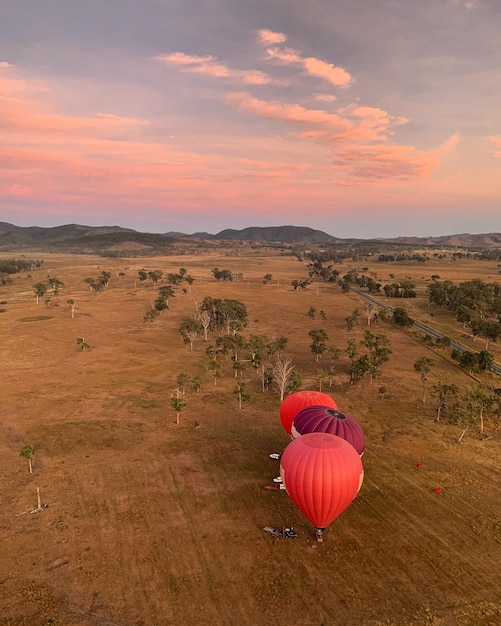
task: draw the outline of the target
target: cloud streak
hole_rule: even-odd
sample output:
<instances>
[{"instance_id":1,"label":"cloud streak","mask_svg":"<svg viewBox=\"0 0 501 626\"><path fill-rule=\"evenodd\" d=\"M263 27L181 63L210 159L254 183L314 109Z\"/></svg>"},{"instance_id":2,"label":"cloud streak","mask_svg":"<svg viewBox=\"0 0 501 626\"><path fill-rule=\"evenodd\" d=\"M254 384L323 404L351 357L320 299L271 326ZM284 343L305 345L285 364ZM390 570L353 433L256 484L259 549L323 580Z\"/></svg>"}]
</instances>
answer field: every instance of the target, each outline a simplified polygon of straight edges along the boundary
<instances>
[{"instance_id":1,"label":"cloud streak","mask_svg":"<svg viewBox=\"0 0 501 626\"><path fill-rule=\"evenodd\" d=\"M320 78L338 87L347 87L353 84L354 80L350 73L344 69L336 66L331 63L315 57L303 57L300 51L290 47L277 45L287 41L287 36L282 33L276 33L266 30L258 31L261 44L265 45L267 58L285 64L293 64L300 65L306 73L312 76Z\"/></svg>"},{"instance_id":2,"label":"cloud streak","mask_svg":"<svg viewBox=\"0 0 501 626\"><path fill-rule=\"evenodd\" d=\"M178 67L181 71L196 74L207 75L216 78L227 79L244 83L250 85L267 85L275 82L270 76L259 70L242 70L233 68L211 56L194 56L179 52L155 56L153 60L169 65Z\"/></svg>"}]
</instances>

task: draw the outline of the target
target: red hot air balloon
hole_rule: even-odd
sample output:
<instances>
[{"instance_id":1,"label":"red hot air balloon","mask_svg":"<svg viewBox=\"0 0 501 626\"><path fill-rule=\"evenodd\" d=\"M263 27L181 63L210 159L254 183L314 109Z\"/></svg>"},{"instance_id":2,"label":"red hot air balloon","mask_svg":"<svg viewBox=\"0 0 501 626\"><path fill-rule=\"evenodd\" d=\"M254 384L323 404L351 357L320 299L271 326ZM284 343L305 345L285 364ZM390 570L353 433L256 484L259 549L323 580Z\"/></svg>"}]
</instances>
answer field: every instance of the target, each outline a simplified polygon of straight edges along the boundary
<instances>
[{"instance_id":1,"label":"red hot air balloon","mask_svg":"<svg viewBox=\"0 0 501 626\"><path fill-rule=\"evenodd\" d=\"M364 477L362 462L359 455L353 446L340 437L325 433L309 433L294 440L285 448L280 461L280 469L282 480L289 495L296 505L315 527L318 541L323 541L323 530L348 507L359 491Z\"/></svg>"},{"instance_id":2,"label":"red hot air balloon","mask_svg":"<svg viewBox=\"0 0 501 626\"><path fill-rule=\"evenodd\" d=\"M292 425L291 434L293 438L313 432L324 432L339 436L349 442L357 451L360 456L362 456L365 448L365 438L362 429L356 420L351 416L341 411L325 406L320 406L312 405L301 410L295 417Z\"/></svg>"},{"instance_id":3,"label":"red hot air balloon","mask_svg":"<svg viewBox=\"0 0 501 626\"><path fill-rule=\"evenodd\" d=\"M290 435L293 421L297 414L305 407L313 405L321 405L330 407L337 409L337 404L330 396L322 392L316 391L299 391L291 394L285 398L280 407L280 420L286 432Z\"/></svg>"}]
</instances>

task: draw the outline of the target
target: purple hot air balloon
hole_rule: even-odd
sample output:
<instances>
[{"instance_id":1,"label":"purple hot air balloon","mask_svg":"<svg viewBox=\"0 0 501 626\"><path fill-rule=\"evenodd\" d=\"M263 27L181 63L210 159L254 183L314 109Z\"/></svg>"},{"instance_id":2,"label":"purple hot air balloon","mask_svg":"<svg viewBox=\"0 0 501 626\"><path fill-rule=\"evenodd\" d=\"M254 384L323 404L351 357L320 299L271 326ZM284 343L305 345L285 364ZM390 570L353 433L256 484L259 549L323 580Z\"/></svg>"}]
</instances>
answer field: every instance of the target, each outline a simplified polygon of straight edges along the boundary
<instances>
[{"instance_id":1,"label":"purple hot air balloon","mask_svg":"<svg viewBox=\"0 0 501 626\"><path fill-rule=\"evenodd\" d=\"M320 405L312 405L301 410L296 416L292 425L291 434L294 439L304 434L315 432L332 434L342 438L351 444L362 457L365 447L365 440L363 432L357 421L349 415L337 409L331 407Z\"/></svg>"}]
</instances>

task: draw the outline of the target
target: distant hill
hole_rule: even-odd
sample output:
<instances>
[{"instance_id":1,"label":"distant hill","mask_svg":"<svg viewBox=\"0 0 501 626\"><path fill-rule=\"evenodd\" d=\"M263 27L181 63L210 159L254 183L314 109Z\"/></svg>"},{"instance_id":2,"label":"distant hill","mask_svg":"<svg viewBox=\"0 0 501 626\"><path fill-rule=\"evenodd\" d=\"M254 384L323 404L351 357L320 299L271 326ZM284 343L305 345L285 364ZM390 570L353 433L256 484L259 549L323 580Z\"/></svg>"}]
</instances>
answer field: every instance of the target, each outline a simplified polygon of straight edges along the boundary
<instances>
[{"instance_id":1,"label":"distant hill","mask_svg":"<svg viewBox=\"0 0 501 626\"><path fill-rule=\"evenodd\" d=\"M240 230L227 229L220 232L213 239L222 240L240 240L251 241L299 243L329 243L340 242L341 240L322 231L312 229L308 227L289 226L267 227L251 227Z\"/></svg>"},{"instance_id":2,"label":"distant hill","mask_svg":"<svg viewBox=\"0 0 501 626\"><path fill-rule=\"evenodd\" d=\"M96 227L73 224L47 228L34 226L28 227L21 227L0 221L0 251L18 251L22 250L94 253L114 255L126 254L147 255L166 251L179 241L210 241L213 246L218 241L242 241L268 243L283 243L295 245L305 244L318 245L355 245L360 244L387 245L418 248L435 247L485 249L501 247L501 233L475 234L461 234L432 237L409 237L366 239L342 239L308 227L293 226L251 227L240 230L226 229L214 235L203 232L188 234L172 231L164 234L140 232L118 226L108 226Z\"/></svg>"},{"instance_id":3,"label":"distant hill","mask_svg":"<svg viewBox=\"0 0 501 626\"><path fill-rule=\"evenodd\" d=\"M469 248L494 248L501 247L501 233L473 234L464 233L460 234L441 236L420 238L416 237L401 237L390 239L381 239L380 241L396 244L408 245L418 247L437 246Z\"/></svg>"},{"instance_id":4,"label":"distant hill","mask_svg":"<svg viewBox=\"0 0 501 626\"><path fill-rule=\"evenodd\" d=\"M63 252L98 252L133 249L137 251L170 247L175 240L171 237L160 234L141 233L137 231L116 226L95 227L72 224L48 228L38 227L19 227L11 224L0 222L0 251L29 249L35 251L44 251L49 250Z\"/></svg>"}]
</instances>

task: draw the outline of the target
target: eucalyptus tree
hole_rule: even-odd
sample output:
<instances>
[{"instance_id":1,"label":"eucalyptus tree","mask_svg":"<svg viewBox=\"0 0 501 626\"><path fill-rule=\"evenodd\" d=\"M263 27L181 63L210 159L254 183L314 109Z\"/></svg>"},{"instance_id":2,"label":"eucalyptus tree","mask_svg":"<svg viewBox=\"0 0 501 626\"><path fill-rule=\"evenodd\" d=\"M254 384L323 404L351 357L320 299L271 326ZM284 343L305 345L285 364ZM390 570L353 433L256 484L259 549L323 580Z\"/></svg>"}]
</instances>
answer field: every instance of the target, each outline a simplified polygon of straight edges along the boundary
<instances>
[{"instance_id":1,"label":"eucalyptus tree","mask_svg":"<svg viewBox=\"0 0 501 626\"><path fill-rule=\"evenodd\" d=\"M172 285L164 285L158 289L158 298L161 299L165 300L168 309L169 303L169 299L175 297L175 291Z\"/></svg>"},{"instance_id":2,"label":"eucalyptus tree","mask_svg":"<svg viewBox=\"0 0 501 626\"><path fill-rule=\"evenodd\" d=\"M180 416L181 412L185 409L187 402L186 403L185 393L178 387L171 393L170 402L171 406L176 413L176 424L180 424Z\"/></svg>"},{"instance_id":3,"label":"eucalyptus tree","mask_svg":"<svg viewBox=\"0 0 501 626\"><path fill-rule=\"evenodd\" d=\"M211 316L208 310L203 310L197 314L201 325L203 329L204 341L207 342L208 340L208 331L210 327L211 320Z\"/></svg>"},{"instance_id":4,"label":"eucalyptus tree","mask_svg":"<svg viewBox=\"0 0 501 626\"><path fill-rule=\"evenodd\" d=\"M32 473L33 471L33 461L36 450L36 449L35 445L26 445L28 446L24 446L20 452L20 456L28 460L29 472Z\"/></svg>"},{"instance_id":5,"label":"eucalyptus tree","mask_svg":"<svg viewBox=\"0 0 501 626\"><path fill-rule=\"evenodd\" d=\"M32 286L36 299L36 304L39 304L39 299L44 296L47 292L48 291L48 287L47 283L43 282L37 282Z\"/></svg>"},{"instance_id":6,"label":"eucalyptus tree","mask_svg":"<svg viewBox=\"0 0 501 626\"><path fill-rule=\"evenodd\" d=\"M148 329L156 318L160 315L160 311L158 309L152 308L146 312L143 317L143 320L145 324L147 329Z\"/></svg>"},{"instance_id":7,"label":"eucalyptus tree","mask_svg":"<svg viewBox=\"0 0 501 626\"><path fill-rule=\"evenodd\" d=\"M318 363L321 356L327 349L327 342L329 338L327 332L322 328L320 329L312 329L308 334L312 340L312 343L310 344L310 348L315 357L316 362Z\"/></svg>"},{"instance_id":8,"label":"eucalyptus tree","mask_svg":"<svg viewBox=\"0 0 501 626\"><path fill-rule=\"evenodd\" d=\"M431 387L430 392L431 396L436 399L437 407L437 412L435 420L436 422L440 421L441 417L447 413L451 404L457 397L459 391L457 386L455 384L439 381Z\"/></svg>"},{"instance_id":9,"label":"eucalyptus tree","mask_svg":"<svg viewBox=\"0 0 501 626\"><path fill-rule=\"evenodd\" d=\"M390 347L388 338L384 335L381 334L375 335L368 330L365 330L362 343L369 351L368 359L370 380L370 384L380 375L382 365L387 362L392 351Z\"/></svg>"},{"instance_id":10,"label":"eucalyptus tree","mask_svg":"<svg viewBox=\"0 0 501 626\"><path fill-rule=\"evenodd\" d=\"M202 326L200 322L191 317L182 321L179 327L179 331L181 335L182 339L185 344L190 346L190 351L193 351L193 344L196 337L200 334L202 330Z\"/></svg>"},{"instance_id":11,"label":"eucalyptus tree","mask_svg":"<svg viewBox=\"0 0 501 626\"><path fill-rule=\"evenodd\" d=\"M346 327L348 331L349 334L351 334L355 325L358 323L358 319L360 316L358 309L355 309L352 313L345 318Z\"/></svg>"},{"instance_id":12,"label":"eucalyptus tree","mask_svg":"<svg viewBox=\"0 0 501 626\"><path fill-rule=\"evenodd\" d=\"M148 276L152 281L155 286L156 286L159 281L162 277L163 275L163 271L161 270L153 270L148 272Z\"/></svg>"},{"instance_id":13,"label":"eucalyptus tree","mask_svg":"<svg viewBox=\"0 0 501 626\"><path fill-rule=\"evenodd\" d=\"M246 388L246 383L243 381L238 381L235 386L233 391L234 395L236 395L238 399L238 407L240 411L242 408L242 403L247 400L249 400L250 396Z\"/></svg>"},{"instance_id":14,"label":"eucalyptus tree","mask_svg":"<svg viewBox=\"0 0 501 626\"><path fill-rule=\"evenodd\" d=\"M420 375L421 380L422 384L422 402L425 403L426 401L426 392L428 375L431 371L431 367L434 363L434 360L428 357L421 357L414 363L413 368L416 373Z\"/></svg>"},{"instance_id":15,"label":"eucalyptus tree","mask_svg":"<svg viewBox=\"0 0 501 626\"><path fill-rule=\"evenodd\" d=\"M63 281L62 281L56 277L51 277L49 276L47 280L48 285L49 289L52 289L54 296L58 296L60 291L63 287L64 285Z\"/></svg>"}]
</instances>

